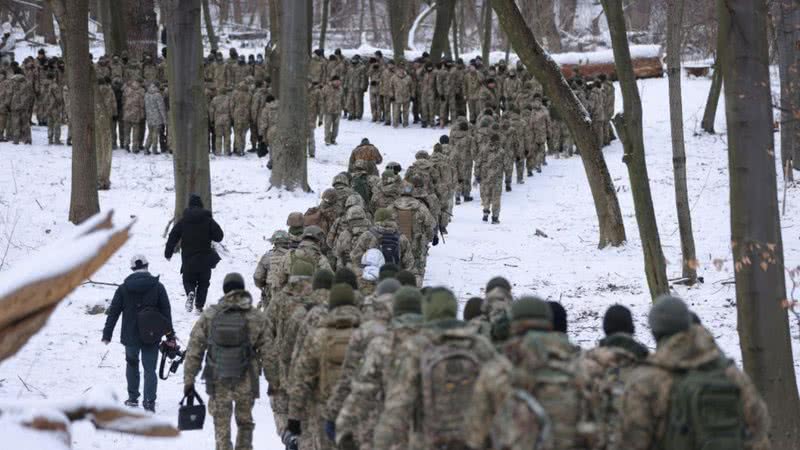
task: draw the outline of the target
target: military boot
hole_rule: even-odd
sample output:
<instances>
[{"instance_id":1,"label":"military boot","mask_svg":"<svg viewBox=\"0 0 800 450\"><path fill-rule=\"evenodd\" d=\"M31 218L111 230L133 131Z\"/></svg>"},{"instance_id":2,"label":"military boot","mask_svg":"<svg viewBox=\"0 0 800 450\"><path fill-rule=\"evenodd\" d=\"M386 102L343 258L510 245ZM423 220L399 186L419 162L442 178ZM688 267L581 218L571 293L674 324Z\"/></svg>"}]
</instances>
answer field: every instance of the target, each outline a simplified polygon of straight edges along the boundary
<instances>
[{"instance_id":1,"label":"military boot","mask_svg":"<svg viewBox=\"0 0 800 450\"><path fill-rule=\"evenodd\" d=\"M489 212L488 210L484 210L483 212L483 216L482 220L485 222L488 222Z\"/></svg>"},{"instance_id":2,"label":"military boot","mask_svg":"<svg viewBox=\"0 0 800 450\"><path fill-rule=\"evenodd\" d=\"M144 410L148 411L152 413L155 413L155 401L145 401L144 400L143 405Z\"/></svg>"},{"instance_id":3,"label":"military boot","mask_svg":"<svg viewBox=\"0 0 800 450\"><path fill-rule=\"evenodd\" d=\"M469 196L464 196L464 202L471 202L473 201L473 197Z\"/></svg>"},{"instance_id":4,"label":"military boot","mask_svg":"<svg viewBox=\"0 0 800 450\"><path fill-rule=\"evenodd\" d=\"M529 177L533 177L533 171L529 169L527 172L527 176Z\"/></svg>"},{"instance_id":5,"label":"military boot","mask_svg":"<svg viewBox=\"0 0 800 450\"><path fill-rule=\"evenodd\" d=\"M460 205L461 203L461 197L456 197L455 202L456 205Z\"/></svg>"},{"instance_id":6,"label":"military boot","mask_svg":"<svg viewBox=\"0 0 800 450\"><path fill-rule=\"evenodd\" d=\"M500 223L499 218L500 217L494 216L493 215L491 224L498 224Z\"/></svg>"},{"instance_id":7,"label":"military boot","mask_svg":"<svg viewBox=\"0 0 800 450\"><path fill-rule=\"evenodd\" d=\"M506 192L511 192L512 190L512 188L510 182L507 182L505 188Z\"/></svg>"}]
</instances>

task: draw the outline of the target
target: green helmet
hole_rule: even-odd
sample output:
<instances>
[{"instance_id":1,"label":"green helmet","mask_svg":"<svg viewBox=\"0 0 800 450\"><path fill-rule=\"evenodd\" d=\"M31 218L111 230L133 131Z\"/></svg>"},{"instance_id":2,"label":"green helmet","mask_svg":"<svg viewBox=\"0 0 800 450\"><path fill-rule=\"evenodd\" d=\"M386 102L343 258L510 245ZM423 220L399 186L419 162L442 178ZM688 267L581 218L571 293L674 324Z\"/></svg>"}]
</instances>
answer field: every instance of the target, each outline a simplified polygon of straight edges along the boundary
<instances>
[{"instance_id":1,"label":"green helmet","mask_svg":"<svg viewBox=\"0 0 800 450\"><path fill-rule=\"evenodd\" d=\"M302 235L302 239L312 239L318 242L322 242L324 239L324 233L320 226L312 225L305 228Z\"/></svg>"},{"instance_id":2,"label":"green helmet","mask_svg":"<svg viewBox=\"0 0 800 450\"><path fill-rule=\"evenodd\" d=\"M274 244L278 244L291 241L290 240L290 235L284 230L278 230L273 233L273 234L270 239L270 243L271 242Z\"/></svg>"}]
</instances>

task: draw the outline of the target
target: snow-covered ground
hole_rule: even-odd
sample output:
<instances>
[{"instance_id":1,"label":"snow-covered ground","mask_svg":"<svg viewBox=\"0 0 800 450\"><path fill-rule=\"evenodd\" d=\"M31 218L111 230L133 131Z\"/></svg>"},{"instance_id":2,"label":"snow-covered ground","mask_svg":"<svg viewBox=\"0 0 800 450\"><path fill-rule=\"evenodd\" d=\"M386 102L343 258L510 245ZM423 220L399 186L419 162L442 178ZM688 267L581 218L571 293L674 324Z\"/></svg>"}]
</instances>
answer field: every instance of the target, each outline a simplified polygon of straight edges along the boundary
<instances>
[{"instance_id":1,"label":"snow-covered ground","mask_svg":"<svg viewBox=\"0 0 800 450\"><path fill-rule=\"evenodd\" d=\"M580 158L550 159L545 171L503 196L502 225L483 224L479 202L457 206L446 242L432 249L425 283L452 287L462 302L481 291L489 277L502 274L512 280L516 295L531 293L562 302L570 314L570 337L585 348L601 337L601 318L606 307L617 302L633 309L640 339L653 346L645 321L649 300L628 177L618 140L604 152L619 193L629 244L620 248L597 250L597 222ZM317 129L318 159L309 161L309 182L315 194L269 191L267 163L251 154L244 158L216 158L211 161L214 215L226 232L221 262L213 276L209 299L213 303L221 294L221 279L228 271L240 271L249 282L258 257L270 246L266 240L276 228L284 228L287 213L314 205L335 174L345 169L350 150L366 136L383 152L385 161L398 161L406 168L417 150L430 149L443 130L394 129L372 123L343 121L338 146L324 147L321 130ZM110 301L114 288L87 284L72 294L57 310L47 326L17 356L0 364L0 401L69 397L108 387L125 397L124 352L115 329L114 342L106 348L100 341L105 315L87 315L88 308ZM729 244L728 178L723 104L718 115L716 136L696 135L709 83L706 79L685 79L684 94L690 198L701 277L705 283L690 289L678 285L676 292L687 299L731 357L739 359L734 286L722 283L733 278ZM10 240L4 271L39 248L71 234L73 227L67 222L70 180L70 148L46 146L46 129L34 127L33 146L0 145L0 255ZM184 345L196 316L184 312L178 257L169 262L163 259L164 231L174 206L171 158L114 152L111 191L99 193L102 210L115 209L117 223L136 218L131 241L92 279L118 283L129 273L128 260L135 253L145 253L171 296L176 330ZM648 165L659 226L670 278L680 277L680 245L675 210L666 79L641 81ZM130 450L159 448L196 449L213 447L213 428L209 420L203 432L187 432L176 440L150 440L94 431L89 423L73 427L73 445L77 449L124 447ZM797 213L800 203L800 190L789 189L783 223L786 267L800 265ZM280 449L266 397L255 403L256 448ZM180 375L159 384L158 414L174 419L182 392ZM549 237L534 236L537 228Z\"/></svg>"}]
</instances>

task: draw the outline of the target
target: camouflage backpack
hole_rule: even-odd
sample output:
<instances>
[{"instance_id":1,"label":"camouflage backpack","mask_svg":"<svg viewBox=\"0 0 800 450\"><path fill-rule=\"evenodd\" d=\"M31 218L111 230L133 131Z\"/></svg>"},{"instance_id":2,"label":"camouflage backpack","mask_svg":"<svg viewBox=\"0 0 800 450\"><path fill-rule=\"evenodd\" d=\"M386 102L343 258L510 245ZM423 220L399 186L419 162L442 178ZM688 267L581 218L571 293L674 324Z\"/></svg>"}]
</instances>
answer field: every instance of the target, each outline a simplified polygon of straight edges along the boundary
<instances>
[{"instance_id":1,"label":"camouflage backpack","mask_svg":"<svg viewBox=\"0 0 800 450\"><path fill-rule=\"evenodd\" d=\"M246 315L246 311L238 308L228 307L218 311L212 320L209 335L209 349L207 355L207 361L210 372L211 380L237 383L246 373L251 364L252 352L252 347L250 342Z\"/></svg>"},{"instance_id":2,"label":"camouflage backpack","mask_svg":"<svg viewBox=\"0 0 800 450\"><path fill-rule=\"evenodd\" d=\"M337 383L340 376L351 336L355 328L335 328L331 327L326 329L321 352L322 357L320 371L320 386L321 398L326 399L331 395Z\"/></svg>"},{"instance_id":3,"label":"camouflage backpack","mask_svg":"<svg viewBox=\"0 0 800 450\"><path fill-rule=\"evenodd\" d=\"M490 430L490 435L493 448L508 450L542 450L551 438L552 424L548 415L539 401L524 389L514 389L502 403L492 421L492 426Z\"/></svg>"},{"instance_id":4,"label":"camouflage backpack","mask_svg":"<svg viewBox=\"0 0 800 450\"><path fill-rule=\"evenodd\" d=\"M743 416L742 397L739 387L724 374L731 361L721 358L700 368L679 373L671 388L668 419L664 442L661 448L665 450L744 450L744 437L745 429Z\"/></svg>"},{"instance_id":5,"label":"camouflage backpack","mask_svg":"<svg viewBox=\"0 0 800 450\"><path fill-rule=\"evenodd\" d=\"M463 444L464 434L465 414L471 403L474 385L480 373L481 362L475 352L470 349L455 345L454 340L447 340L432 346L423 352L420 365L422 386L424 415L428 420L424 421L423 430L427 448L458 448Z\"/></svg>"},{"instance_id":6,"label":"camouflage backpack","mask_svg":"<svg viewBox=\"0 0 800 450\"><path fill-rule=\"evenodd\" d=\"M318 207L312 207L307 210L304 215L303 219L304 223L304 227L306 227L314 225L319 226L322 219L322 213Z\"/></svg>"},{"instance_id":7,"label":"camouflage backpack","mask_svg":"<svg viewBox=\"0 0 800 450\"><path fill-rule=\"evenodd\" d=\"M412 241L413 237L414 221L415 211L412 209L402 209L396 206L396 212L399 232L408 239Z\"/></svg>"},{"instance_id":8,"label":"camouflage backpack","mask_svg":"<svg viewBox=\"0 0 800 450\"><path fill-rule=\"evenodd\" d=\"M366 174L362 174L353 178L351 182L353 190L360 195L363 199L365 204L368 205L371 203L372 194L370 186Z\"/></svg>"}]
</instances>

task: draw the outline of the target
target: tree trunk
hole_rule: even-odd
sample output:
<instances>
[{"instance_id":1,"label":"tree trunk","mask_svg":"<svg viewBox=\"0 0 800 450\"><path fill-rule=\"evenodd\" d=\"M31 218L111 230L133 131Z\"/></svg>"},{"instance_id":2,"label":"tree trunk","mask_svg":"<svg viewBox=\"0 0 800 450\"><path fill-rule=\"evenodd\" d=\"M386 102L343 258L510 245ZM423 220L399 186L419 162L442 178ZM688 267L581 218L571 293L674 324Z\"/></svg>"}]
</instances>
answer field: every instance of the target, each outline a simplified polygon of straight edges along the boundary
<instances>
[{"instance_id":1,"label":"tree trunk","mask_svg":"<svg viewBox=\"0 0 800 450\"><path fill-rule=\"evenodd\" d=\"M362 47L366 43L364 42L365 32L364 34L365 25L366 9L365 0L359 0L359 23L358 28L358 47Z\"/></svg>"},{"instance_id":2,"label":"tree trunk","mask_svg":"<svg viewBox=\"0 0 800 450\"><path fill-rule=\"evenodd\" d=\"M281 41L282 13L281 15L282 8L281 4L283 0L271 0L269 5L270 7L270 37L272 44L272 49L269 53L268 63L271 82L271 93L279 99L281 55L280 45Z\"/></svg>"},{"instance_id":3,"label":"tree trunk","mask_svg":"<svg viewBox=\"0 0 800 450\"><path fill-rule=\"evenodd\" d=\"M325 50L325 44L328 25L329 17L329 8L330 10L329 0L322 0L322 8L321 15L322 13L321 23L319 43L319 48Z\"/></svg>"},{"instance_id":4,"label":"tree trunk","mask_svg":"<svg viewBox=\"0 0 800 450\"><path fill-rule=\"evenodd\" d=\"M170 88L169 103L169 123L182 125L173 127L175 194L175 207L174 216L178 221L187 205L191 194L199 195L208 209L212 208L210 181L209 154L207 134L207 106L204 92L203 69L203 42L201 32L201 12L203 8L201 0L163 0L161 4L165 11L168 20L167 31L168 51L167 74Z\"/></svg>"},{"instance_id":5,"label":"tree trunk","mask_svg":"<svg viewBox=\"0 0 800 450\"><path fill-rule=\"evenodd\" d=\"M154 8L154 0L130 0L125 2L128 6L127 11L127 15L124 19L130 23L127 35L127 40L129 56L131 60L142 61L144 55L148 53L155 61L158 56L158 28L157 19Z\"/></svg>"},{"instance_id":6,"label":"tree trunk","mask_svg":"<svg viewBox=\"0 0 800 450\"><path fill-rule=\"evenodd\" d=\"M577 7L577 0L562 0L560 4L559 16L560 28L568 33L574 32L574 23Z\"/></svg>"},{"instance_id":7,"label":"tree trunk","mask_svg":"<svg viewBox=\"0 0 800 450\"><path fill-rule=\"evenodd\" d=\"M520 11L513 0L492 0L492 5L506 34L523 62L542 85L545 95L551 99L559 115L563 117L578 147L591 190L599 223L599 248L622 245L626 239L624 226L615 188L598 141L591 128L591 121L585 109L575 96L556 64L543 49L527 25Z\"/></svg>"},{"instance_id":8,"label":"tree trunk","mask_svg":"<svg viewBox=\"0 0 800 450\"><path fill-rule=\"evenodd\" d=\"M486 66L490 65L490 56L492 41L492 22L493 12L492 5L490 5L491 0L484 0L482 12L483 27L482 44L482 56L483 62Z\"/></svg>"},{"instance_id":9,"label":"tree trunk","mask_svg":"<svg viewBox=\"0 0 800 450\"><path fill-rule=\"evenodd\" d=\"M448 39L448 34L454 17L455 7L455 0L438 0L436 6L436 16L430 54L431 61L434 65L440 61L442 54L445 50Z\"/></svg>"},{"instance_id":10,"label":"tree trunk","mask_svg":"<svg viewBox=\"0 0 800 450\"><path fill-rule=\"evenodd\" d=\"M667 16L667 60L669 80L669 97L671 130L677 213L678 219L682 253L682 276L688 285L696 284L697 276L696 269L697 265L689 203L686 170L686 159L684 137L682 105L681 64L682 33L684 6L684 0L670 0Z\"/></svg>"},{"instance_id":11,"label":"tree trunk","mask_svg":"<svg viewBox=\"0 0 800 450\"><path fill-rule=\"evenodd\" d=\"M233 8L233 22L240 25L243 21L243 15L242 8L240 0L231 0Z\"/></svg>"},{"instance_id":12,"label":"tree trunk","mask_svg":"<svg viewBox=\"0 0 800 450\"><path fill-rule=\"evenodd\" d=\"M724 87L728 136L732 245L735 272L738 326L744 368L767 403L771 420L771 442L773 449L800 449L800 410L785 301L786 297L783 252L776 183L772 106L766 26L766 0L719 0L720 38L725 42L719 55L725 78Z\"/></svg>"},{"instance_id":13,"label":"tree trunk","mask_svg":"<svg viewBox=\"0 0 800 450\"><path fill-rule=\"evenodd\" d=\"M270 178L271 185L292 191L298 188L309 191L307 176L306 144L308 131L307 78L308 74L307 31L308 27L306 9L308 4L304 1L282 0L283 8L281 34L281 82L278 126L279 132L278 142L274 144L272 157L273 167Z\"/></svg>"},{"instance_id":14,"label":"tree trunk","mask_svg":"<svg viewBox=\"0 0 800 450\"><path fill-rule=\"evenodd\" d=\"M126 14L124 2L115 2L111 0L100 0L99 7L99 15L103 31L105 51L107 55L120 55L123 51L127 51L127 33L125 21Z\"/></svg>"},{"instance_id":15,"label":"tree trunk","mask_svg":"<svg viewBox=\"0 0 800 450\"><path fill-rule=\"evenodd\" d=\"M787 177L787 181L792 181L792 171L785 168L792 167L794 158L800 159L800 0L773 0L774 16L776 23L778 63L781 83L780 104L781 115L780 124L782 166Z\"/></svg>"},{"instance_id":16,"label":"tree trunk","mask_svg":"<svg viewBox=\"0 0 800 450\"><path fill-rule=\"evenodd\" d=\"M267 29L269 26L269 14L268 9L267 0L257 0L258 4L259 24L262 29ZM204 0L205 3L208 0Z\"/></svg>"},{"instance_id":17,"label":"tree trunk","mask_svg":"<svg viewBox=\"0 0 800 450\"><path fill-rule=\"evenodd\" d=\"M219 0L217 3L219 7L219 24L220 28L224 27L229 20L229 0Z\"/></svg>"},{"instance_id":18,"label":"tree trunk","mask_svg":"<svg viewBox=\"0 0 800 450\"><path fill-rule=\"evenodd\" d=\"M455 59L458 59L460 54L459 43L460 45L459 36L459 26L458 26L460 22L455 14L455 10L452 19L452 27L451 25L452 37L451 41L452 45L452 48ZM457 0L453 0L454 8Z\"/></svg>"},{"instance_id":19,"label":"tree trunk","mask_svg":"<svg viewBox=\"0 0 800 450\"><path fill-rule=\"evenodd\" d=\"M88 26L88 0L49 0L50 6L58 21L65 47L65 66L68 88L71 96L70 109L72 136L72 169L69 220L77 225L100 211L97 190L97 160L94 139L94 75L89 57Z\"/></svg>"},{"instance_id":20,"label":"tree trunk","mask_svg":"<svg viewBox=\"0 0 800 450\"><path fill-rule=\"evenodd\" d=\"M714 72L712 76L712 81L704 111L703 118L701 122L701 128L708 133L713 134L715 133L714 123L715 121L719 100L723 85L723 69L719 59L719 48L714 65Z\"/></svg>"},{"instance_id":21,"label":"tree trunk","mask_svg":"<svg viewBox=\"0 0 800 450\"><path fill-rule=\"evenodd\" d=\"M624 147L624 155L623 160L628 168L635 211L644 256L645 270L651 296L654 300L661 295L669 293L669 283L666 274L666 265L661 246L649 183L643 134L641 101L631 60L622 5L622 0L601 0L606 17L611 37L617 75L619 79L623 98L624 113L616 116L614 121Z\"/></svg>"},{"instance_id":22,"label":"tree trunk","mask_svg":"<svg viewBox=\"0 0 800 450\"><path fill-rule=\"evenodd\" d=\"M407 42L407 38L405 30L405 17L407 8L405 4L405 0L387 0L388 4L388 9L390 24L390 31L394 56L395 61L405 60L404 52Z\"/></svg>"},{"instance_id":23,"label":"tree trunk","mask_svg":"<svg viewBox=\"0 0 800 450\"><path fill-rule=\"evenodd\" d=\"M560 35L556 21L555 10L553 0L540 0L537 19L540 23L543 34L545 38L544 41L545 48L550 52L555 53L560 53L562 48Z\"/></svg>"},{"instance_id":24,"label":"tree trunk","mask_svg":"<svg viewBox=\"0 0 800 450\"><path fill-rule=\"evenodd\" d=\"M651 0L635 0L626 8L625 13L630 22L630 29L633 31L648 31L649 29L650 19L652 8Z\"/></svg>"},{"instance_id":25,"label":"tree trunk","mask_svg":"<svg viewBox=\"0 0 800 450\"><path fill-rule=\"evenodd\" d=\"M382 41L382 33L379 31L375 6L374 0L369 0L370 16L371 24L373 31L373 45L378 45L378 43Z\"/></svg>"},{"instance_id":26,"label":"tree trunk","mask_svg":"<svg viewBox=\"0 0 800 450\"><path fill-rule=\"evenodd\" d=\"M206 30L206 34L208 38L211 49L215 51L218 49L218 40L215 33L213 23L211 16L209 4L209 0L201 0L202 8L202 14L204 17L204 21Z\"/></svg>"},{"instance_id":27,"label":"tree trunk","mask_svg":"<svg viewBox=\"0 0 800 450\"><path fill-rule=\"evenodd\" d=\"M37 14L38 34L43 36L45 44L57 44L53 21L53 14L47 2L43 2L40 9L38 10Z\"/></svg>"}]
</instances>

